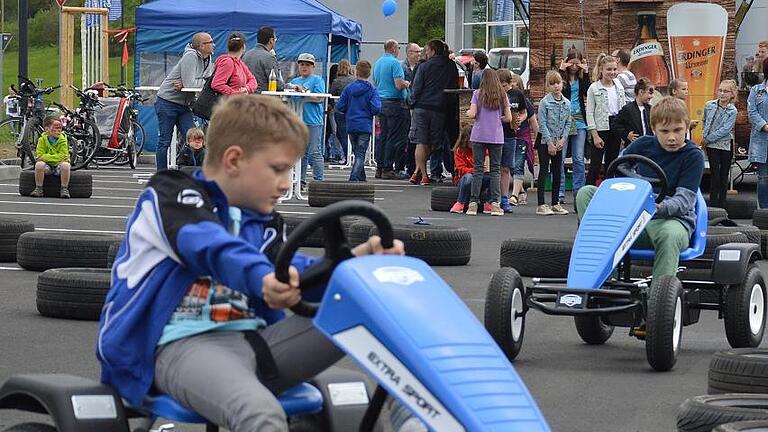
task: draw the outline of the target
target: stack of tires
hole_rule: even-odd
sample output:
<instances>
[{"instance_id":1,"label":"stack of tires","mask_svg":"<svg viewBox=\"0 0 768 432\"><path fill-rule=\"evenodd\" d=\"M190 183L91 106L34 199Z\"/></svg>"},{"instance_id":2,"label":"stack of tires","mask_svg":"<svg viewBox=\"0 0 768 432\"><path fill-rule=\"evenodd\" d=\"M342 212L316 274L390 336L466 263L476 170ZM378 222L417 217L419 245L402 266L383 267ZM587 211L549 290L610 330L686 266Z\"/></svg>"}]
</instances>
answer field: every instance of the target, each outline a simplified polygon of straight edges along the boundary
<instances>
[{"instance_id":1,"label":"stack of tires","mask_svg":"<svg viewBox=\"0 0 768 432\"><path fill-rule=\"evenodd\" d=\"M121 235L79 233L63 232L26 232L18 238L16 253L18 264L24 269L42 272L38 277L36 304L39 313L44 316L56 318L98 321L110 283L110 268L122 239Z\"/></svg>"},{"instance_id":2,"label":"stack of tires","mask_svg":"<svg viewBox=\"0 0 768 432\"><path fill-rule=\"evenodd\" d=\"M686 400L680 407L677 419L677 430L681 432L706 432L763 431L768 430L768 350L756 348L742 348L720 351L714 354L710 362L708 378L708 395L698 396Z\"/></svg>"},{"instance_id":3,"label":"stack of tires","mask_svg":"<svg viewBox=\"0 0 768 432\"><path fill-rule=\"evenodd\" d=\"M71 171L70 175L69 190L71 198L90 198L92 194L92 177L90 173L79 171ZM44 178L43 189L44 197L60 198L61 180L60 176L52 175L46 175ZM20 172L19 183L19 194L23 196L29 196L35 188L35 184L34 171L24 170Z\"/></svg>"}]
</instances>

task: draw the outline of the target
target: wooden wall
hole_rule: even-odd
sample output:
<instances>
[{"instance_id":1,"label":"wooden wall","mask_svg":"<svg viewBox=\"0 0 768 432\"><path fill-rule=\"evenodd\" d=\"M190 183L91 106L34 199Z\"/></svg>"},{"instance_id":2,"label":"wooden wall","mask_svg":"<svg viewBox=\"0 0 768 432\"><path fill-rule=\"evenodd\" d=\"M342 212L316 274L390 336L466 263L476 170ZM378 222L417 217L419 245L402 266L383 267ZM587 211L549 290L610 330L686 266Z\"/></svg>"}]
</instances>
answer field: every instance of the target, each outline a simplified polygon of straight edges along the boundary
<instances>
[{"instance_id":1,"label":"wooden wall","mask_svg":"<svg viewBox=\"0 0 768 432\"><path fill-rule=\"evenodd\" d=\"M637 27L637 11L653 11L657 13L656 26L659 39L669 61L669 49L666 28L666 12L672 5L682 1L658 0L645 1L607 0L583 0L584 17L583 21L584 33L582 33L579 4L578 0L537 0L530 2L530 39L531 57L530 94L537 102L544 94L543 78L550 67L553 44L555 48L556 62L558 66L563 54L563 39L586 40L587 59L591 72L596 56L602 52L610 53L617 48L632 49ZM732 0L704 1L702 2L721 4L729 13L729 33L726 44L722 78L735 78L735 23L736 1ZM686 0L693 3L697 0Z\"/></svg>"}]
</instances>

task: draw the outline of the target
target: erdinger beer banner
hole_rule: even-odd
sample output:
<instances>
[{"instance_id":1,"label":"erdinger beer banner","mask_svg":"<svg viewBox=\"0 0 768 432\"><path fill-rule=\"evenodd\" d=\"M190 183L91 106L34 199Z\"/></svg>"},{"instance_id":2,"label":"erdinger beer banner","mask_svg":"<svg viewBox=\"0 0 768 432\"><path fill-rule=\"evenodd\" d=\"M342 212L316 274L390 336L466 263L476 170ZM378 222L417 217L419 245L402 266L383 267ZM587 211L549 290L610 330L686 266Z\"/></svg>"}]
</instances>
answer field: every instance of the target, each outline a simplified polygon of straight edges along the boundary
<instances>
[{"instance_id":1,"label":"erdinger beer banner","mask_svg":"<svg viewBox=\"0 0 768 432\"><path fill-rule=\"evenodd\" d=\"M670 49L670 55L673 77L687 82L689 90L688 108L691 120L699 121L699 125L692 132L692 140L697 143L701 142L703 133L701 124L705 102L717 98L716 92L719 86L723 60L723 56L728 24L728 13L722 6L710 3L682 3L671 6L667 14L667 27Z\"/></svg>"}]
</instances>

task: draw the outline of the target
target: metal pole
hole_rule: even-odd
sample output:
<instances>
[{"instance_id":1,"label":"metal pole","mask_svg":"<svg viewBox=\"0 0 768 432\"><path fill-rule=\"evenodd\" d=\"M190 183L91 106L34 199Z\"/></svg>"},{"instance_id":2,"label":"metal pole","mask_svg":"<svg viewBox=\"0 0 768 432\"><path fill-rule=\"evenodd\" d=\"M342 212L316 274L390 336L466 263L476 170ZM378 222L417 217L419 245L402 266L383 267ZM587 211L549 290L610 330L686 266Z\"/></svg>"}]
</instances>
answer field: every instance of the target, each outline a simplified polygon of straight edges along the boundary
<instances>
[{"instance_id":1,"label":"metal pole","mask_svg":"<svg viewBox=\"0 0 768 432\"><path fill-rule=\"evenodd\" d=\"M0 95L5 94L4 84L3 80L4 70L4 55L5 47L3 46L4 40L2 39L4 36L4 11L5 9L4 4L4 0L0 0Z\"/></svg>"},{"instance_id":2,"label":"metal pole","mask_svg":"<svg viewBox=\"0 0 768 432\"><path fill-rule=\"evenodd\" d=\"M18 74L27 77L29 76L28 63L28 23L29 7L28 0L19 0L19 31Z\"/></svg>"},{"instance_id":3,"label":"metal pole","mask_svg":"<svg viewBox=\"0 0 768 432\"><path fill-rule=\"evenodd\" d=\"M121 60L121 69L120 76L121 84L125 85L127 80L126 75L126 65L122 61L122 49L121 52L120 56ZM125 9L124 7L125 1L121 1L121 30L125 28L125 24L124 20L125 14ZM126 33L126 39L128 36ZM127 44L127 39L125 43Z\"/></svg>"}]
</instances>

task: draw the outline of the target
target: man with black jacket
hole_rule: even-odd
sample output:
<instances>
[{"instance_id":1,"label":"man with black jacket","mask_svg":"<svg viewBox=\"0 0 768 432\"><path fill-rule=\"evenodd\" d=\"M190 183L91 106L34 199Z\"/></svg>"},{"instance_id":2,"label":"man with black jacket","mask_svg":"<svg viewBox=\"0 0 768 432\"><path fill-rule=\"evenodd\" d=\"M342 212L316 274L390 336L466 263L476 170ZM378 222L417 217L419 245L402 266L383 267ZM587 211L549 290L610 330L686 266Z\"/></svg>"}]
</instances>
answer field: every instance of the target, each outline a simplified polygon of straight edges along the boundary
<instances>
[{"instance_id":1,"label":"man with black jacket","mask_svg":"<svg viewBox=\"0 0 768 432\"><path fill-rule=\"evenodd\" d=\"M432 150L432 146L440 145L444 139L445 119L445 113L448 107L445 89L454 89L458 87L458 72L454 62L448 58L447 46L443 41L435 39L430 41L424 49L428 60L418 67L411 90L411 101L413 108L409 138L416 146L416 170L410 180L414 184L429 185L428 171L426 167L426 161Z\"/></svg>"},{"instance_id":2,"label":"man with black jacket","mask_svg":"<svg viewBox=\"0 0 768 432\"><path fill-rule=\"evenodd\" d=\"M635 86L635 100L626 104L619 112L615 124L616 131L622 139L626 147L640 136L647 135L653 135L650 125L650 101L652 98L655 90L653 85L648 78L640 78Z\"/></svg>"}]
</instances>

